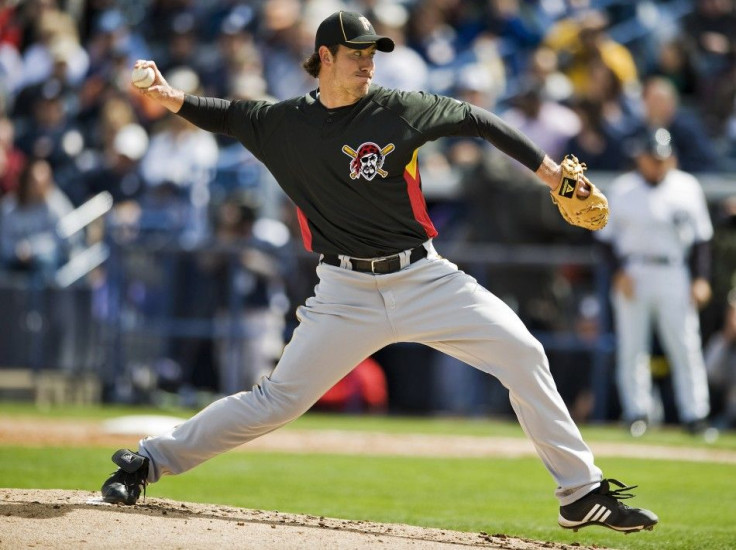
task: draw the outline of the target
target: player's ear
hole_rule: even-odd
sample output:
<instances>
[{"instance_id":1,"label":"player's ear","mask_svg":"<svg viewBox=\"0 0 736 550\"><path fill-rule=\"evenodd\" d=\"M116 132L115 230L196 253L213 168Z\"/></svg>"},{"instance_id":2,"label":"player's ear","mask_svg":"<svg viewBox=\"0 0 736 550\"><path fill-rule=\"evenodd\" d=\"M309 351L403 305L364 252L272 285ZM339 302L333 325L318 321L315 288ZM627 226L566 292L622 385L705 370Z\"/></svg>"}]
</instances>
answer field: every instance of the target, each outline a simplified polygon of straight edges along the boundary
<instances>
[{"instance_id":1,"label":"player's ear","mask_svg":"<svg viewBox=\"0 0 736 550\"><path fill-rule=\"evenodd\" d=\"M319 50L319 54L320 60L322 64L330 64L333 62L334 58L328 47L324 46L320 46Z\"/></svg>"}]
</instances>

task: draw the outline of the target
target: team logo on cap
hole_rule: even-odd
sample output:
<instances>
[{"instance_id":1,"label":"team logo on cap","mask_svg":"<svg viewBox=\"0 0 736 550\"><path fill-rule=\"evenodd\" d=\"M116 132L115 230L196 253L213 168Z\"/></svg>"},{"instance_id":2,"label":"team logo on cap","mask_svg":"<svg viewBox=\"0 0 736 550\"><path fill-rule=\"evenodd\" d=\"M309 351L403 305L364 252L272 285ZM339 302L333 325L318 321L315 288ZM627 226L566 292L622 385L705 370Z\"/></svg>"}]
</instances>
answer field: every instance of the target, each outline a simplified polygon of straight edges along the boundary
<instances>
[{"instance_id":1,"label":"team logo on cap","mask_svg":"<svg viewBox=\"0 0 736 550\"><path fill-rule=\"evenodd\" d=\"M389 173L382 169L386 156L392 152L396 147L391 143L382 148L373 142L365 142L359 146L357 151L347 145L343 145L342 150L345 154L351 157L350 165L350 175L351 179L357 179L362 176L369 181L373 180L378 173L384 179Z\"/></svg>"},{"instance_id":2,"label":"team logo on cap","mask_svg":"<svg viewBox=\"0 0 736 550\"><path fill-rule=\"evenodd\" d=\"M371 24L367 18L363 16L359 16L359 20L363 25L366 31L370 31L371 29Z\"/></svg>"}]
</instances>

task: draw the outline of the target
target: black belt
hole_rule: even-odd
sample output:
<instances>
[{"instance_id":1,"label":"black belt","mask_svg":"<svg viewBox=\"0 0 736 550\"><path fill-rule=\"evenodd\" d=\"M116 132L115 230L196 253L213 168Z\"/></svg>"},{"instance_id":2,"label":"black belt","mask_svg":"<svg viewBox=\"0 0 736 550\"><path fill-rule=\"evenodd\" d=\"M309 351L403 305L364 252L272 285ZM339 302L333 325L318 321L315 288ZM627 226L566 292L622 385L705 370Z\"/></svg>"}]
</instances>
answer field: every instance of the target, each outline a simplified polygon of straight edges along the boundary
<instances>
[{"instance_id":1,"label":"black belt","mask_svg":"<svg viewBox=\"0 0 736 550\"><path fill-rule=\"evenodd\" d=\"M384 274L397 272L402 268L400 254L396 254L389 256L371 259L364 259L348 257L350 266L343 263L338 255L332 254L322 254L321 262L330 265L350 269L354 271L378 274ZM427 249L422 245L410 250L409 265L427 256Z\"/></svg>"},{"instance_id":2,"label":"black belt","mask_svg":"<svg viewBox=\"0 0 736 550\"><path fill-rule=\"evenodd\" d=\"M626 262L636 263L640 263L658 265L676 265L681 263L681 262L673 258L667 256L649 255L642 255L634 254L626 257Z\"/></svg>"}]
</instances>

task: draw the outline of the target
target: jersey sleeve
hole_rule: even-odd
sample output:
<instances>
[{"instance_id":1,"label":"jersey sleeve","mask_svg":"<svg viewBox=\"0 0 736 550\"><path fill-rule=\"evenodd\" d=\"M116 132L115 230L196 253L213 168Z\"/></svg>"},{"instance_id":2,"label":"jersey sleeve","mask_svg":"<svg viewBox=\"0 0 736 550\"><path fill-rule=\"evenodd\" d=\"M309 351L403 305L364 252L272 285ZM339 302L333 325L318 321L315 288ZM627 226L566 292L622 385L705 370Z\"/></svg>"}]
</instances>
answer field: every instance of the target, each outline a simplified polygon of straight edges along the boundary
<instances>
[{"instance_id":1,"label":"jersey sleeve","mask_svg":"<svg viewBox=\"0 0 736 550\"><path fill-rule=\"evenodd\" d=\"M471 105L469 116L466 120L469 132L476 128L479 136L485 139L501 151L513 158L534 172L540 167L545 156L545 152L527 136L517 129L513 127L496 115L478 107Z\"/></svg>"},{"instance_id":2,"label":"jersey sleeve","mask_svg":"<svg viewBox=\"0 0 736 550\"><path fill-rule=\"evenodd\" d=\"M273 111L273 104L265 101L251 101L240 100L232 102L226 118L229 135L235 138L239 141L260 160L263 160L263 145L268 129L269 114Z\"/></svg>"},{"instance_id":3,"label":"jersey sleeve","mask_svg":"<svg viewBox=\"0 0 736 550\"><path fill-rule=\"evenodd\" d=\"M451 136L478 137L484 139L504 153L518 161L532 171L536 171L542 163L545 153L525 135L492 113L468 103L449 97L421 92L406 93L406 115L410 122L418 131L422 132L429 141Z\"/></svg>"},{"instance_id":4,"label":"jersey sleeve","mask_svg":"<svg viewBox=\"0 0 736 550\"><path fill-rule=\"evenodd\" d=\"M186 95L183 105L177 114L204 130L229 136L238 140L257 157L261 159L262 144L267 117L272 104L265 101L247 101L243 100L231 101L221 99Z\"/></svg>"},{"instance_id":5,"label":"jersey sleeve","mask_svg":"<svg viewBox=\"0 0 736 550\"><path fill-rule=\"evenodd\" d=\"M186 94L182 105L177 114L201 129L215 133L226 133L225 118L230 105L230 101L217 98L195 96L190 94Z\"/></svg>"},{"instance_id":6,"label":"jersey sleeve","mask_svg":"<svg viewBox=\"0 0 736 550\"><path fill-rule=\"evenodd\" d=\"M469 112L469 104L460 101L452 98L424 92L399 92L402 99L403 115L409 124L424 135L429 142L445 136L461 135L458 126L464 122Z\"/></svg>"}]
</instances>

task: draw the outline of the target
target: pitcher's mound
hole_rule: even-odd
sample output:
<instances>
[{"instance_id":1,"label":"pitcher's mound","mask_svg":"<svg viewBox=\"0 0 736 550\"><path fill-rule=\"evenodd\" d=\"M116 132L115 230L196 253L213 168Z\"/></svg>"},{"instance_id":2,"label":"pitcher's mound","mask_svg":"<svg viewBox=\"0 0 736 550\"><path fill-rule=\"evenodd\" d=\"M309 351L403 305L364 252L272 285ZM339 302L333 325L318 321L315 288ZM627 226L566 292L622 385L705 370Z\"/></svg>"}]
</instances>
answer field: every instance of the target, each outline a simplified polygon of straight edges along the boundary
<instances>
[{"instance_id":1,"label":"pitcher's mound","mask_svg":"<svg viewBox=\"0 0 736 550\"><path fill-rule=\"evenodd\" d=\"M572 546L507 537L501 534L469 533L396 524L386 524L238 508L226 506L147 498L145 503L130 507L104 504L97 492L62 490L0 489L0 548L120 549L125 548L197 549L228 548L268 550L315 549L319 550L384 548L388 550L453 549L472 547L513 550L572 549Z\"/></svg>"}]
</instances>

